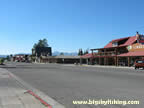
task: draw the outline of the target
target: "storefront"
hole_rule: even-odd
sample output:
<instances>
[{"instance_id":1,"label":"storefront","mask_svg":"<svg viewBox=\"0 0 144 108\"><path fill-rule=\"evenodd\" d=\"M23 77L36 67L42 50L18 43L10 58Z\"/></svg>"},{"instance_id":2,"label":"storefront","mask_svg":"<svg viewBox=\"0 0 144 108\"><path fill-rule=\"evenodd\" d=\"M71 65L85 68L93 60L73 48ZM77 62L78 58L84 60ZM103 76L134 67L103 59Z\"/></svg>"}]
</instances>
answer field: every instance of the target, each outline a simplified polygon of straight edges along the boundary
<instances>
[{"instance_id":1,"label":"storefront","mask_svg":"<svg viewBox=\"0 0 144 108\"><path fill-rule=\"evenodd\" d=\"M135 36L122 38L113 40L108 43L104 48L91 49L92 53L87 57L87 55L85 55L81 56L81 59L88 59L91 63L88 64L92 64L105 65L126 66L133 66L134 63L136 59L142 59L144 56L144 35L142 35L137 32L137 34Z\"/></svg>"},{"instance_id":2,"label":"storefront","mask_svg":"<svg viewBox=\"0 0 144 108\"><path fill-rule=\"evenodd\" d=\"M125 60L125 62L123 62L128 64L128 66L133 66L135 61L135 60L139 59L143 59L144 57L144 47L143 43L138 43L130 45L126 48L128 48L128 52L126 53L125 53L118 55L118 57L119 63L123 57Z\"/></svg>"}]
</instances>

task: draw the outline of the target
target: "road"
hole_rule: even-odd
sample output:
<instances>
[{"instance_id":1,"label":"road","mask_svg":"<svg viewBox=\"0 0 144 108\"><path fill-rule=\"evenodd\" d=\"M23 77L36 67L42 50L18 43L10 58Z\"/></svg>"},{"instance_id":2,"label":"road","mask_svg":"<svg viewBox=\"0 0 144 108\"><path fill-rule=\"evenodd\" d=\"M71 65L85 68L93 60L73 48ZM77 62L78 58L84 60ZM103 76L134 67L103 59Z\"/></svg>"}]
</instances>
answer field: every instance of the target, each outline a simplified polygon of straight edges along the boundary
<instances>
[{"instance_id":1,"label":"road","mask_svg":"<svg viewBox=\"0 0 144 108\"><path fill-rule=\"evenodd\" d=\"M122 68L112 68L94 67L76 66L72 65L52 64L40 64L20 63L10 63L6 65L13 66L17 67L15 68L6 68L14 74L22 79L34 87L42 91L57 101L62 104L67 108L144 108L144 70L138 70ZM124 106L120 105L109 105L105 106L101 105L100 106L90 105L75 105L71 102L74 100L87 100L90 99L92 100L95 99L104 99L102 100L110 99L131 100L138 100L140 101L140 105L128 105Z\"/></svg>"}]
</instances>

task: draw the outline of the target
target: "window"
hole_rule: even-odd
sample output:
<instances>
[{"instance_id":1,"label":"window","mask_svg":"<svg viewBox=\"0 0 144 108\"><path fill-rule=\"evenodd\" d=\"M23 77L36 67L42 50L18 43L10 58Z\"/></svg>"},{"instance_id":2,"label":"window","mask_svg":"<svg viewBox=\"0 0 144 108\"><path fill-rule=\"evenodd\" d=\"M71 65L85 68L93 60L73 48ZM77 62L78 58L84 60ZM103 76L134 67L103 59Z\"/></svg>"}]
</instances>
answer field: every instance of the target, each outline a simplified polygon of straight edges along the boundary
<instances>
[{"instance_id":1,"label":"window","mask_svg":"<svg viewBox=\"0 0 144 108\"><path fill-rule=\"evenodd\" d=\"M144 63L144 61L140 60L138 60L137 63Z\"/></svg>"},{"instance_id":2,"label":"window","mask_svg":"<svg viewBox=\"0 0 144 108\"><path fill-rule=\"evenodd\" d=\"M117 42L113 42L112 45L114 47L118 46L118 43Z\"/></svg>"}]
</instances>

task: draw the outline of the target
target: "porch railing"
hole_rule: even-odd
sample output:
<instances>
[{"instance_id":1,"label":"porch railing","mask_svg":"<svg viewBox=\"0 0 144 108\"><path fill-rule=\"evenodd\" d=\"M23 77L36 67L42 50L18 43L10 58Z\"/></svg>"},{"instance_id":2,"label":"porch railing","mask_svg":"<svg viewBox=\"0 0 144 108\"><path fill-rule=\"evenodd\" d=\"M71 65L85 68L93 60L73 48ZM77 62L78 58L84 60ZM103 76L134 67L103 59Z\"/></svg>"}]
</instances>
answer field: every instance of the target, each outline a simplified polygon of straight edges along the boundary
<instances>
[{"instance_id":1,"label":"porch railing","mask_svg":"<svg viewBox=\"0 0 144 108\"><path fill-rule=\"evenodd\" d=\"M110 51L112 52L101 52L93 53L94 56L115 56L116 54L116 52L114 51Z\"/></svg>"}]
</instances>

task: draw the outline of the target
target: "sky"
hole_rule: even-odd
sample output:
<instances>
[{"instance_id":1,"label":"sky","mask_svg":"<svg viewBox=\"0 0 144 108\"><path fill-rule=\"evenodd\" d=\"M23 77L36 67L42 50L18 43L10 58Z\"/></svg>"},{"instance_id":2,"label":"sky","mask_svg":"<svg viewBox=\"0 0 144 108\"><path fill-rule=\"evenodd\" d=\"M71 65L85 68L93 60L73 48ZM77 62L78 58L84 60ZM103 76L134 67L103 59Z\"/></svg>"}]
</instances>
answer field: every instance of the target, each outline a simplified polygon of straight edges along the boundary
<instances>
[{"instance_id":1,"label":"sky","mask_svg":"<svg viewBox=\"0 0 144 108\"><path fill-rule=\"evenodd\" d=\"M0 0L0 54L6 54L27 53L31 53L32 46L40 39L47 38L49 46L51 46L53 51L68 52L77 52L81 47L83 50L87 49L104 47L107 43L113 39L121 38L123 37L134 36L138 30L140 34L144 34L144 5L143 7L144 1L142 0Z\"/></svg>"}]
</instances>

